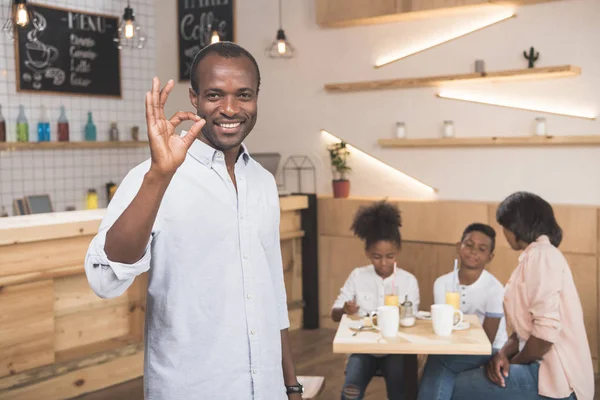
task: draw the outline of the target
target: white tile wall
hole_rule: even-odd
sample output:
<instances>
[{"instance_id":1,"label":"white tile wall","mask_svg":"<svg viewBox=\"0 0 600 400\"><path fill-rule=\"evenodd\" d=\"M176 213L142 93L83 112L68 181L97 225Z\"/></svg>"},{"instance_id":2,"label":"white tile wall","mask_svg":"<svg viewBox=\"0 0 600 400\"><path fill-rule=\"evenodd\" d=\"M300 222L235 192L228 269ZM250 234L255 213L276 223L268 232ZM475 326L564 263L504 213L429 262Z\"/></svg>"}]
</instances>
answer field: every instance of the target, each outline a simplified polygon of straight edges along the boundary
<instances>
[{"instance_id":1,"label":"white tile wall","mask_svg":"<svg viewBox=\"0 0 600 400\"><path fill-rule=\"evenodd\" d=\"M122 99L108 99L99 97L16 93L14 43L4 32L0 32L0 103L7 126L8 141L16 141L16 120L20 104L24 105L29 124L30 141L37 141L36 129L40 105L45 104L48 109L52 130L51 134L52 140L56 140L56 122L61 104L65 106L70 125L70 141L81 141L88 111L92 111L97 130L97 141L108 141L108 132L111 120L118 123L121 140L130 140L130 127L136 125L140 127L140 139L145 139L144 97L156 72L155 59L154 0L131 0L137 19L148 41L144 49L121 49ZM99 193L100 207L106 206L105 184L110 181L118 184L130 168L141 162L149 156L148 148L133 149L73 150L43 150L0 152L0 215L2 205L11 216L13 199L26 195L48 193L56 211L63 211L68 205L83 209L88 188L95 188ZM121 17L126 4L126 0L37 0L36 3L78 10L102 13ZM9 16L10 0L0 0L0 28Z\"/></svg>"}]
</instances>

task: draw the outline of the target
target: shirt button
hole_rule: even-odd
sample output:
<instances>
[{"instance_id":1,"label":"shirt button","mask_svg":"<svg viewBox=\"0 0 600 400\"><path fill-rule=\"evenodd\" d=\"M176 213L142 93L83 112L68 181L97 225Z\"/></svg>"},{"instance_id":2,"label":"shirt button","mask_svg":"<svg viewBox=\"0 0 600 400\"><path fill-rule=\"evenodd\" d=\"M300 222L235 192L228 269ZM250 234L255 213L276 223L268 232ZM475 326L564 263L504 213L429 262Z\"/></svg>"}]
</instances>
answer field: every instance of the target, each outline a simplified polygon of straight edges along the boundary
<instances>
[{"instance_id":1,"label":"shirt button","mask_svg":"<svg viewBox=\"0 0 600 400\"><path fill-rule=\"evenodd\" d=\"M217 159L218 158L222 158L223 154L224 153L218 152L216 154Z\"/></svg>"},{"instance_id":2,"label":"shirt button","mask_svg":"<svg viewBox=\"0 0 600 400\"><path fill-rule=\"evenodd\" d=\"M252 329L254 330L251 330L251 335L255 335L256 334L256 330Z\"/></svg>"},{"instance_id":3,"label":"shirt button","mask_svg":"<svg viewBox=\"0 0 600 400\"><path fill-rule=\"evenodd\" d=\"M243 256L244 259L248 259L248 257L245 253Z\"/></svg>"},{"instance_id":4,"label":"shirt button","mask_svg":"<svg viewBox=\"0 0 600 400\"><path fill-rule=\"evenodd\" d=\"M247 299L251 299L252 298L252 294L247 294Z\"/></svg>"},{"instance_id":5,"label":"shirt button","mask_svg":"<svg viewBox=\"0 0 600 400\"><path fill-rule=\"evenodd\" d=\"M244 217L243 214L242 216L241 214L240 219L242 219L243 221Z\"/></svg>"},{"instance_id":6,"label":"shirt button","mask_svg":"<svg viewBox=\"0 0 600 400\"><path fill-rule=\"evenodd\" d=\"M257 369L253 369L252 372L253 374L257 374L258 373Z\"/></svg>"}]
</instances>

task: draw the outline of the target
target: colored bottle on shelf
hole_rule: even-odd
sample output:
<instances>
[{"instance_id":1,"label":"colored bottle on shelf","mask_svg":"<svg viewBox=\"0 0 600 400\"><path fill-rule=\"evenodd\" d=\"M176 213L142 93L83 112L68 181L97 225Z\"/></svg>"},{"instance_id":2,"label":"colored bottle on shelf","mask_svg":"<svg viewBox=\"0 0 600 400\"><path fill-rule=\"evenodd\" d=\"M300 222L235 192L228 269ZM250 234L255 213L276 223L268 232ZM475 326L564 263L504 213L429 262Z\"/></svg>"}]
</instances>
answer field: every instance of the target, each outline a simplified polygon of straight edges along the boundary
<instances>
[{"instance_id":1,"label":"colored bottle on shelf","mask_svg":"<svg viewBox=\"0 0 600 400\"><path fill-rule=\"evenodd\" d=\"M69 140L69 123L67 118L66 115L64 106L61 106L60 110L61 110L60 117L59 115L57 126L58 137L58 141L63 142L68 142Z\"/></svg>"},{"instance_id":2,"label":"colored bottle on shelf","mask_svg":"<svg viewBox=\"0 0 600 400\"><path fill-rule=\"evenodd\" d=\"M0 142L5 142L7 141L6 134L6 125L4 117L3 117L1 105L0 106Z\"/></svg>"},{"instance_id":3,"label":"colored bottle on shelf","mask_svg":"<svg viewBox=\"0 0 600 400\"><path fill-rule=\"evenodd\" d=\"M29 130L28 123L27 119L25 115L24 106L20 105L19 114L17 118L17 142L29 142Z\"/></svg>"},{"instance_id":4,"label":"colored bottle on shelf","mask_svg":"<svg viewBox=\"0 0 600 400\"><path fill-rule=\"evenodd\" d=\"M110 128L109 131L109 140L112 141L119 141L119 131L116 122L111 122Z\"/></svg>"},{"instance_id":5,"label":"colored bottle on shelf","mask_svg":"<svg viewBox=\"0 0 600 400\"><path fill-rule=\"evenodd\" d=\"M89 209L97 209L98 207L98 195L95 189L91 188L92 189L88 189L88 191L86 201L86 208Z\"/></svg>"},{"instance_id":6,"label":"colored bottle on shelf","mask_svg":"<svg viewBox=\"0 0 600 400\"><path fill-rule=\"evenodd\" d=\"M41 107L41 114L40 119L37 126L38 136L38 142L50 142L50 125L48 117L47 118L46 108L43 104Z\"/></svg>"},{"instance_id":7,"label":"colored bottle on shelf","mask_svg":"<svg viewBox=\"0 0 600 400\"><path fill-rule=\"evenodd\" d=\"M88 141L96 141L96 127L93 122L92 117L92 112L88 112L88 120L85 126L85 140Z\"/></svg>"}]
</instances>

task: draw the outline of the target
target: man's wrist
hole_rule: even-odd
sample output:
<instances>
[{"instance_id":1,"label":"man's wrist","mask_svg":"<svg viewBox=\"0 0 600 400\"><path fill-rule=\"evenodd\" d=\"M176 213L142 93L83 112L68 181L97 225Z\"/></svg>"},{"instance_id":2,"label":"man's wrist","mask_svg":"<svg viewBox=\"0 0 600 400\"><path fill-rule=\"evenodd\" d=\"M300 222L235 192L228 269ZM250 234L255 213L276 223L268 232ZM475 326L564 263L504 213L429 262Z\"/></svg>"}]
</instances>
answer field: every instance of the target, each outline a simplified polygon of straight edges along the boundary
<instances>
[{"instance_id":1,"label":"man's wrist","mask_svg":"<svg viewBox=\"0 0 600 400\"><path fill-rule=\"evenodd\" d=\"M290 385L286 384L286 393L287 395L294 394L303 394L304 390L303 385L300 383L296 381L294 384Z\"/></svg>"}]
</instances>

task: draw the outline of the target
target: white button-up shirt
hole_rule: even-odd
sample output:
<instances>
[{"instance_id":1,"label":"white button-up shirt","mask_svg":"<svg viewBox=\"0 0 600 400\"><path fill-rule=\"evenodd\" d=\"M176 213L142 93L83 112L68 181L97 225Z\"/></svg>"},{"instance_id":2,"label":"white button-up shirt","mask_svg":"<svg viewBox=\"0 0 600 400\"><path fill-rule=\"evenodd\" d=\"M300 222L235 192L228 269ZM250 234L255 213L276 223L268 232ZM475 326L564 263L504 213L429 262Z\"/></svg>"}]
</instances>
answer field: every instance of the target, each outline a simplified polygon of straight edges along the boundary
<instances>
[{"instance_id":1,"label":"white button-up shirt","mask_svg":"<svg viewBox=\"0 0 600 400\"><path fill-rule=\"evenodd\" d=\"M501 319L495 339L493 344L493 348L498 349L502 348L507 340L507 335L503 304L504 292L504 286L492 274L485 270L483 270L479 278L472 285L457 285L461 296L461 311L466 314L476 314L482 325L486 317ZM434 284L434 304L445 304L445 291L451 291L453 286L453 277L454 271L437 278ZM458 282L457 275L455 281Z\"/></svg>"},{"instance_id":2,"label":"white button-up shirt","mask_svg":"<svg viewBox=\"0 0 600 400\"><path fill-rule=\"evenodd\" d=\"M85 268L90 286L99 296L107 298L119 296L130 286L137 275L149 270L149 282L146 313L145 400L243 399L264 400L287 399L283 378L280 330L289 327L279 236L280 207L275 178L248 155L245 146L235 165L237 192L227 171L223 153L197 140L189 150L186 159L174 176L164 196L143 257L132 266L109 260L104 251L106 233L136 195L150 166L150 159L131 170L125 178L111 201L98 233L91 243L86 257Z\"/></svg>"},{"instance_id":3,"label":"white button-up shirt","mask_svg":"<svg viewBox=\"0 0 600 400\"><path fill-rule=\"evenodd\" d=\"M377 274L373 265L370 265L354 269L340 290L340 293L333 305L332 309L339 308L343 308L345 302L350 301L355 301L359 308L358 313L362 316L366 316L384 304L385 295L390 294L396 294L399 299L399 303L403 303L407 297L412 302L414 314L418 311L420 302L419 288L416 277L407 271L397 267L395 273L384 279Z\"/></svg>"}]
</instances>

